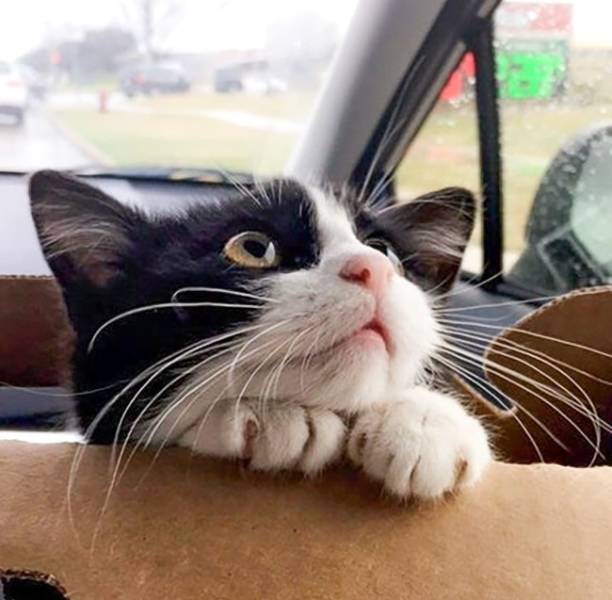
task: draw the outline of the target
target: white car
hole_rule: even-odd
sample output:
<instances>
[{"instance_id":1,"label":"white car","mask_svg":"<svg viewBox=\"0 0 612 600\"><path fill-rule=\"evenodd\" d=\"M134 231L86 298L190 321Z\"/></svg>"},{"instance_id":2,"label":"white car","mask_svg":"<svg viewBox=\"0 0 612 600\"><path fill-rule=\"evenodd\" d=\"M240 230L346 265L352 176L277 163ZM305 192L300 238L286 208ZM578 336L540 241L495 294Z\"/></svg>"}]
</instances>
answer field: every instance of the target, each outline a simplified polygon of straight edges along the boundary
<instances>
[{"instance_id":1,"label":"white car","mask_svg":"<svg viewBox=\"0 0 612 600\"><path fill-rule=\"evenodd\" d=\"M12 116L16 124L21 125L23 122L27 105L28 95L28 90L26 82L22 74L17 65L7 62L0 61L0 114Z\"/></svg>"},{"instance_id":2,"label":"white car","mask_svg":"<svg viewBox=\"0 0 612 600\"><path fill-rule=\"evenodd\" d=\"M278 78L268 74L254 73L256 74L246 75L242 81L242 89L247 93L258 95L269 95L283 93L288 90L288 86L286 82Z\"/></svg>"}]
</instances>

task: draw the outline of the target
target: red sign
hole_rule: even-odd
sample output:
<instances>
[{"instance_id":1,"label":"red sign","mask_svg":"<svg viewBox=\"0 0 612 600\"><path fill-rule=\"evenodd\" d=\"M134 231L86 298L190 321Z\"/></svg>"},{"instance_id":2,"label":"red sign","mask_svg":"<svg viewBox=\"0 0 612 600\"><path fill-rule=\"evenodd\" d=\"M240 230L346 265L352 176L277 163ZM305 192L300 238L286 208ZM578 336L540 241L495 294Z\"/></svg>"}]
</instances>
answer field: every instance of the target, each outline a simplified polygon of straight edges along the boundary
<instances>
[{"instance_id":1,"label":"red sign","mask_svg":"<svg viewBox=\"0 0 612 600\"><path fill-rule=\"evenodd\" d=\"M503 35L516 35L525 36L525 34L537 32L559 33L569 35L571 31L572 15L572 4L564 3L511 2L505 1L499 7L496 12L496 24L497 32Z\"/></svg>"},{"instance_id":2,"label":"red sign","mask_svg":"<svg viewBox=\"0 0 612 600\"><path fill-rule=\"evenodd\" d=\"M455 71L451 75L441 93L440 98L445 101L457 100L462 98L466 90L468 81L473 80L475 76L475 64L473 54L467 53L464 57Z\"/></svg>"}]
</instances>

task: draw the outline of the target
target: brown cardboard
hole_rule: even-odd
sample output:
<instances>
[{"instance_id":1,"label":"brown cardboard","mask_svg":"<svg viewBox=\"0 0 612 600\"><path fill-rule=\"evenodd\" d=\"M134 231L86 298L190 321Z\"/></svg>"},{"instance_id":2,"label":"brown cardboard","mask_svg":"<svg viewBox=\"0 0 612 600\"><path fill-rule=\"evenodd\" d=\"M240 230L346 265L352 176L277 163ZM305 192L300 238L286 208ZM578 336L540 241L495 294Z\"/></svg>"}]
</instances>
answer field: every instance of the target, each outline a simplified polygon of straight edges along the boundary
<instances>
[{"instance_id":1,"label":"brown cardboard","mask_svg":"<svg viewBox=\"0 0 612 600\"><path fill-rule=\"evenodd\" d=\"M53 576L72 598L136 600L142 598L307 599L311 598L366 599L375 598L448 599L611 598L610 546L612 538L612 467L574 468L560 465L495 463L480 486L431 506L400 505L381 497L379 489L350 468L327 472L314 482L287 475L273 477L245 472L237 465L206 460L179 449L165 450L151 467L152 454L138 454L111 496L102 516L108 482L110 450L88 446L72 491L72 522L66 506L68 478L76 446L40 446L2 442L0 458L0 572L27 570ZM606 335L611 320L612 288L571 295L521 322L520 327L535 332L590 343L603 352L612 352L612 336ZM40 333L42 342L28 349L30 364L48 355L48 339L63 339L66 321L33 312L29 328ZM507 457L527 462L522 435L512 419L495 416L501 446ZM29 306L57 306L57 287L40 285L41 297L18 296ZM582 359L581 367L603 379L612 377L609 360ZM3 358L21 361L20 336L9 337ZM603 413L609 405L608 386L588 388ZM0 310L0 331L10 320L10 297L3 295L6 306ZM545 351L565 362L577 355L557 354L561 345L549 343ZM507 388L520 403L534 409L534 398ZM579 443L572 455L580 465L586 462ZM577 440L552 419L568 444ZM5 365L3 374L24 373L23 369ZM499 340L514 340L518 332L506 332ZM498 341L490 353L509 350ZM48 383L62 371L61 366L44 381ZM585 387L598 382L584 376Z\"/></svg>"},{"instance_id":2,"label":"brown cardboard","mask_svg":"<svg viewBox=\"0 0 612 600\"><path fill-rule=\"evenodd\" d=\"M574 395L578 410L593 407L603 422L612 424L612 286L580 290L552 302L523 318L514 328L503 332L490 347L487 358L509 369L519 369L524 377L532 378L536 384L523 380L514 384L493 368L485 368L489 379L502 391L517 403L514 415L505 420L497 444L515 462L530 463L541 460L514 416L529 424L530 432L545 461L577 466L587 466L594 457L595 451L596 429L592 420L554 399L559 396ZM595 458L597 463L612 464L612 435L601 430L600 456ZM567 449L562 448L534 419L540 420Z\"/></svg>"},{"instance_id":3,"label":"brown cardboard","mask_svg":"<svg viewBox=\"0 0 612 600\"><path fill-rule=\"evenodd\" d=\"M3 524L0 540L0 562L7 567L32 569L54 575L76 598L106 599L125 598L336 599L403 598L504 599L551 598L609 598L612 582L609 550L611 537L612 468L572 469L567 467L496 464L479 487L436 506L416 509L381 499L377 489L351 470L329 472L313 483L292 478L239 473L237 467L191 457L188 451L170 450L161 455L153 470L147 473L151 457L139 456L113 494L91 551L91 540L105 496L109 455L105 448L89 448L77 482L74 499L74 520L82 548L71 529L65 506L67 474L75 451L71 446L36 447L22 444L2 444L0 450L0 515Z\"/></svg>"},{"instance_id":4,"label":"brown cardboard","mask_svg":"<svg viewBox=\"0 0 612 600\"><path fill-rule=\"evenodd\" d=\"M0 278L0 385L31 386L60 385L66 378L66 366L70 352L72 334L59 288L52 277L5 276Z\"/></svg>"}]
</instances>

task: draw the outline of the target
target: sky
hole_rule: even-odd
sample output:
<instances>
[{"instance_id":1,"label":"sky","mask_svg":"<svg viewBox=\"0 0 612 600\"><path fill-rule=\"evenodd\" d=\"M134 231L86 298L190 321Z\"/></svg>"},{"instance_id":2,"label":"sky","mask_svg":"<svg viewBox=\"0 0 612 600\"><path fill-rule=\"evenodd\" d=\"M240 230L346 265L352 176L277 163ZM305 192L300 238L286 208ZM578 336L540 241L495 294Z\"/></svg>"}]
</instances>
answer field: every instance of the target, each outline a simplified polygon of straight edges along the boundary
<instances>
[{"instance_id":1,"label":"sky","mask_svg":"<svg viewBox=\"0 0 612 600\"><path fill-rule=\"evenodd\" d=\"M303 10L313 11L342 27L350 18L358 0L157 0L160 2L176 6L175 24L171 34L165 36L164 44L178 51L195 52L225 49L250 49L262 46L264 25L278 18ZM126 25L130 20L129 14L130 8L137 0L0 0L0 9L4 3L8 7L0 12L0 59L14 59L36 46L55 32L113 25Z\"/></svg>"},{"instance_id":2,"label":"sky","mask_svg":"<svg viewBox=\"0 0 612 600\"><path fill-rule=\"evenodd\" d=\"M164 43L177 51L194 52L227 49L246 49L260 46L263 42L263 31L266 24L282 15L288 15L307 8L342 26L348 21L358 0L157 0L161 2L173 2L179 7L181 16ZM86 28L126 24L126 7L138 0L0 0L0 59L14 59L36 46L55 32L76 31ZM574 42L580 45L612 46L612 0L570 0L574 7ZM377 2L380 0L361 0L365 2Z\"/></svg>"}]
</instances>

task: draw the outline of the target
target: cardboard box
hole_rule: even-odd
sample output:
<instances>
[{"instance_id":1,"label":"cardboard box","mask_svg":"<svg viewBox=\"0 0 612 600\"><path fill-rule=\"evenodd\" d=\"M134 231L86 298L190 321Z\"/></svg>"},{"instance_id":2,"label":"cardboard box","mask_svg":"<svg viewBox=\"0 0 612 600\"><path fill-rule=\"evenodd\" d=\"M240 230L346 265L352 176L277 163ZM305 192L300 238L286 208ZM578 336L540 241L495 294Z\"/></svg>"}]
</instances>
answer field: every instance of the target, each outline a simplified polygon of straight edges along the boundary
<instances>
[{"instance_id":1,"label":"cardboard box","mask_svg":"<svg viewBox=\"0 0 612 600\"><path fill-rule=\"evenodd\" d=\"M154 463L152 454L139 453L107 501L110 449L87 447L67 504L67 485L76 447L68 444L43 446L4 441L0 448L0 596L14 600L193 598L254 599L487 599L574 598L607 599L612 597L612 467L577 468L555 464L524 464L495 463L480 486L432 506L401 505L381 497L379 489L350 468L338 468L311 482L289 474L273 477L242 471L237 465L202 459L180 449L165 450ZM514 367L522 356L516 342L547 353L548 366L524 365L526 376L543 386L561 385L560 363L576 365L572 371L603 417L610 420L612 363L608 355L612 352L612 287L573 294L529 316L514 330L504 333L490 348L489 356ZM0 280L0 381L46 385L60 382L63 364L54 350L69 334L56 287L47 279ZM579 465L590 464L590 446L556 411L535 398L541 387L513 387L492 368L490 378L525 407L516 414L525 421L526 410L545 422L566 450L548 440L538 427L529 427L546 460ZM499 447L507 460L529 463L537 458L514 419L485 405L473 394L474 407L497 424ZM601 440L602 454L610 450L610 436ZM561 337L569 343L551 342L551 337ZM579 350L584 343L596 351Z\"/></svg>"}]
</instances>

